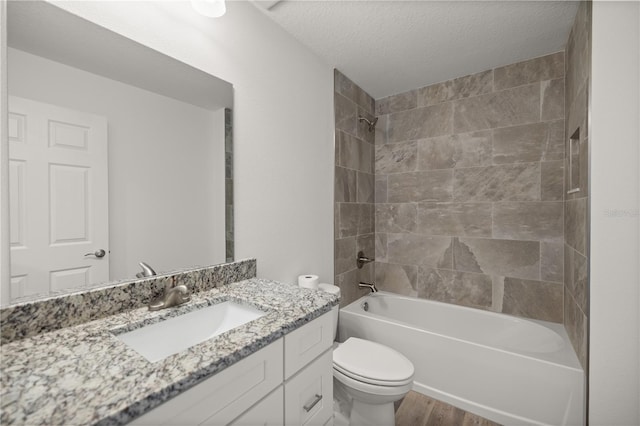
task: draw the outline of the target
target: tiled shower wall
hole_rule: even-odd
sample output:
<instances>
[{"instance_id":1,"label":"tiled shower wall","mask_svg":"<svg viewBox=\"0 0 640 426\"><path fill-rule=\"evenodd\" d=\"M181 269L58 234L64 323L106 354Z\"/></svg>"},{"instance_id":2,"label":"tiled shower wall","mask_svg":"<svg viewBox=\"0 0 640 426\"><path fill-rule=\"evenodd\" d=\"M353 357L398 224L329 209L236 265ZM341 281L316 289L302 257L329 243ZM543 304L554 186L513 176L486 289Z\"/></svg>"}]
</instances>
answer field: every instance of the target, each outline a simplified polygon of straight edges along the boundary
<instances>
[{"instance_id":1,"label":"tiled shower wall","mask_svg":"<svg viewBox=\"0 0 640 426\"><path fill-rule=\"evenodd\" d=\"M588 180L589 173L588 138L589 95L588 91L591 65L591 2L581 2L566 48L566 89L567 123L565 137L567 158L565 162L565 188L572 193L565 196L564 211L565 218L564 259L564 325L585 372L588 366L587 345L589 310L589 282L588 273L589 251L588 202L589 191ZM576 142L568 142L574 135ZM569 153L573 153L570 164ZM570 190L580 188L577 192Z\"/></svg>"},{"instance_id":2,"label":"tiled shower wall","mask_svg":"<svg viewBox=\"0 0 640 426\"><path fill-rule=\"evenodd\" d=\"M565 72L564 51L554 54L498 68L410 91L376 101L376 113L379 117L375 141L375 279L379 288L403 294L556 322L563 322L563 192Z\"/></svg>"},{"instance_id":3,"label":"tiled shower wall","mask_svg":"<svg viewBox=\"0 0 640 426\"><path fill-rule=\"evenodd\" d=\"M359 281L371 282L373 278L373 264L369 263L361 269L356 268L356 255L361 249L367 257L374 257L374 132L369 131L367 124L357 119L361 116L373 121L374 99L336 69L334 76L335 136L335 216L335 272L334 283L341 288L341 306L347 305L367 292L356 287Z\"/></svg>"}]
</instances>

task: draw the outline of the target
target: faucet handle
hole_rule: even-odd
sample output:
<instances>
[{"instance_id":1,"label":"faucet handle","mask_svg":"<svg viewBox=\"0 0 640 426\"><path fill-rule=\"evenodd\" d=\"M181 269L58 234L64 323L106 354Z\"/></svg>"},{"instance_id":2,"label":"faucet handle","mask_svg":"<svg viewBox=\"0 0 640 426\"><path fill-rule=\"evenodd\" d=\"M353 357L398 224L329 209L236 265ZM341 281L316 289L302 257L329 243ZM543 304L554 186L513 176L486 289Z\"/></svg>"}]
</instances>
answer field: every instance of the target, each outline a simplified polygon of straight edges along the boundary
<instances>
[{"instance_id":1,"label":"faucet handle","mask_svg":"<svg viewBox=\"0 0 640 426\"><path fill-rule=\"evenodd\" d=\"M364 256L364 252L362 250L357 253L357 265L358 269L362 269L364 265L364 264L369 263L374 261L376 259Z\"/></svg>"},{"instance_id":2,"label":"faucet handle","mask_svg":"<svg viewBox=\"0 0 640 426\"><path fill-rule=\"evenodd\" d=\"M138 272L135 277L142 278L149 277L157 275L156 274L156 273L147 263L143 262L139 262L140 267L142 268L142 272Z\"/></svg>"}]
</instances>

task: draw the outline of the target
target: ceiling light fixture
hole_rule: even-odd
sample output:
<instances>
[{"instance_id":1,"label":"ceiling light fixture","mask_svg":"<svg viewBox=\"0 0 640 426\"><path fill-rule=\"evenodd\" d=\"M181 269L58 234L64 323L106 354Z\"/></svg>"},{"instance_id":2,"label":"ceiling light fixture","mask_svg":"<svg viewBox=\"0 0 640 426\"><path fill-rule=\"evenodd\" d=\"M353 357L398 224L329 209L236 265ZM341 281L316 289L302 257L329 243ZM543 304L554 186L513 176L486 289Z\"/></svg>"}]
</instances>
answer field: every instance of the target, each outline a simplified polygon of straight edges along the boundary
<instances>
[{"instance_id":1,"label":"ceiling light fixture","mask_svg":"<svg viewBox=\"0 0 640 426\"><path fill-rule=\"evenodd\" d=\"M207 17L215 18L223 16L225 14L226 10L225 0L191 0L191 3L194 10L200 14Z\"/></svg>"}]
</instances>

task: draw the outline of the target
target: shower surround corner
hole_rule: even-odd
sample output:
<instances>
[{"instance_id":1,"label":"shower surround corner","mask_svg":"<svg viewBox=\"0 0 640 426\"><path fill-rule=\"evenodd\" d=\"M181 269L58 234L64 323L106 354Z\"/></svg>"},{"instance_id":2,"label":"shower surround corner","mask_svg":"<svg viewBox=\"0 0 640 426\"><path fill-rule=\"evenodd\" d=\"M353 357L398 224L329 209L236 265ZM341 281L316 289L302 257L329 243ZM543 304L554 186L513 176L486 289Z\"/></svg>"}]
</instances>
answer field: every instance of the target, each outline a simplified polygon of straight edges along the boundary
<instances>
[{"instance_id":1,"label":"shower surround corner","mask_svg":"<svg viewBox=\"0 0 640 426\"><path fill-rule=\"evenodd\" d=\"M335 72L336 157L335 178L335 281L343 291L343 307L364 293L356 287L359 281L375 281L378 288L400 294L451 303L524 317L561 323L565 322L567 294L565 261L573 262L565 253L565 235L573 224L565 202L565 116L571 117L565 109L565 51L480 72L373 101L371 97L339 71ZM356 253L361 250L377 260L359 271L356 266ZM370 133L359 117L372 118L379 118L375 131Z\"/></svg>"}]
</instances>

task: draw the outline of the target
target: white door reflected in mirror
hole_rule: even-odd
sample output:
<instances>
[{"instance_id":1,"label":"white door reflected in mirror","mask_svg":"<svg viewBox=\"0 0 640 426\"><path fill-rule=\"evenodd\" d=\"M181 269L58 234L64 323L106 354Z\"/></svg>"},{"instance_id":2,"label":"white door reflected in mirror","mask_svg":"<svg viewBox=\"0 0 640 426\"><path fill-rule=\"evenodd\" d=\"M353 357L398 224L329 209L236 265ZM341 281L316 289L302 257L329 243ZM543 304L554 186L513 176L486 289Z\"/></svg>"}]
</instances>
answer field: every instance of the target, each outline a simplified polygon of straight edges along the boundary
<instances>
[{"instance_id":1,"label":"white door reflected in mirror","mask_svg":"<svg viewBox=\"0 0 640 426\"><path fill-rule=\"evenodd\" d=\"M109 256L85 256L89 253L100 253L100 247L108 247L108 154L107 121L104 117L10 95L9 100L10 203L11 207L10 226L12 269L10 294L11 300L36 294L44 294L71 288L85 287L95 282L109 281Z\"/></svg>"}]
</instances>

